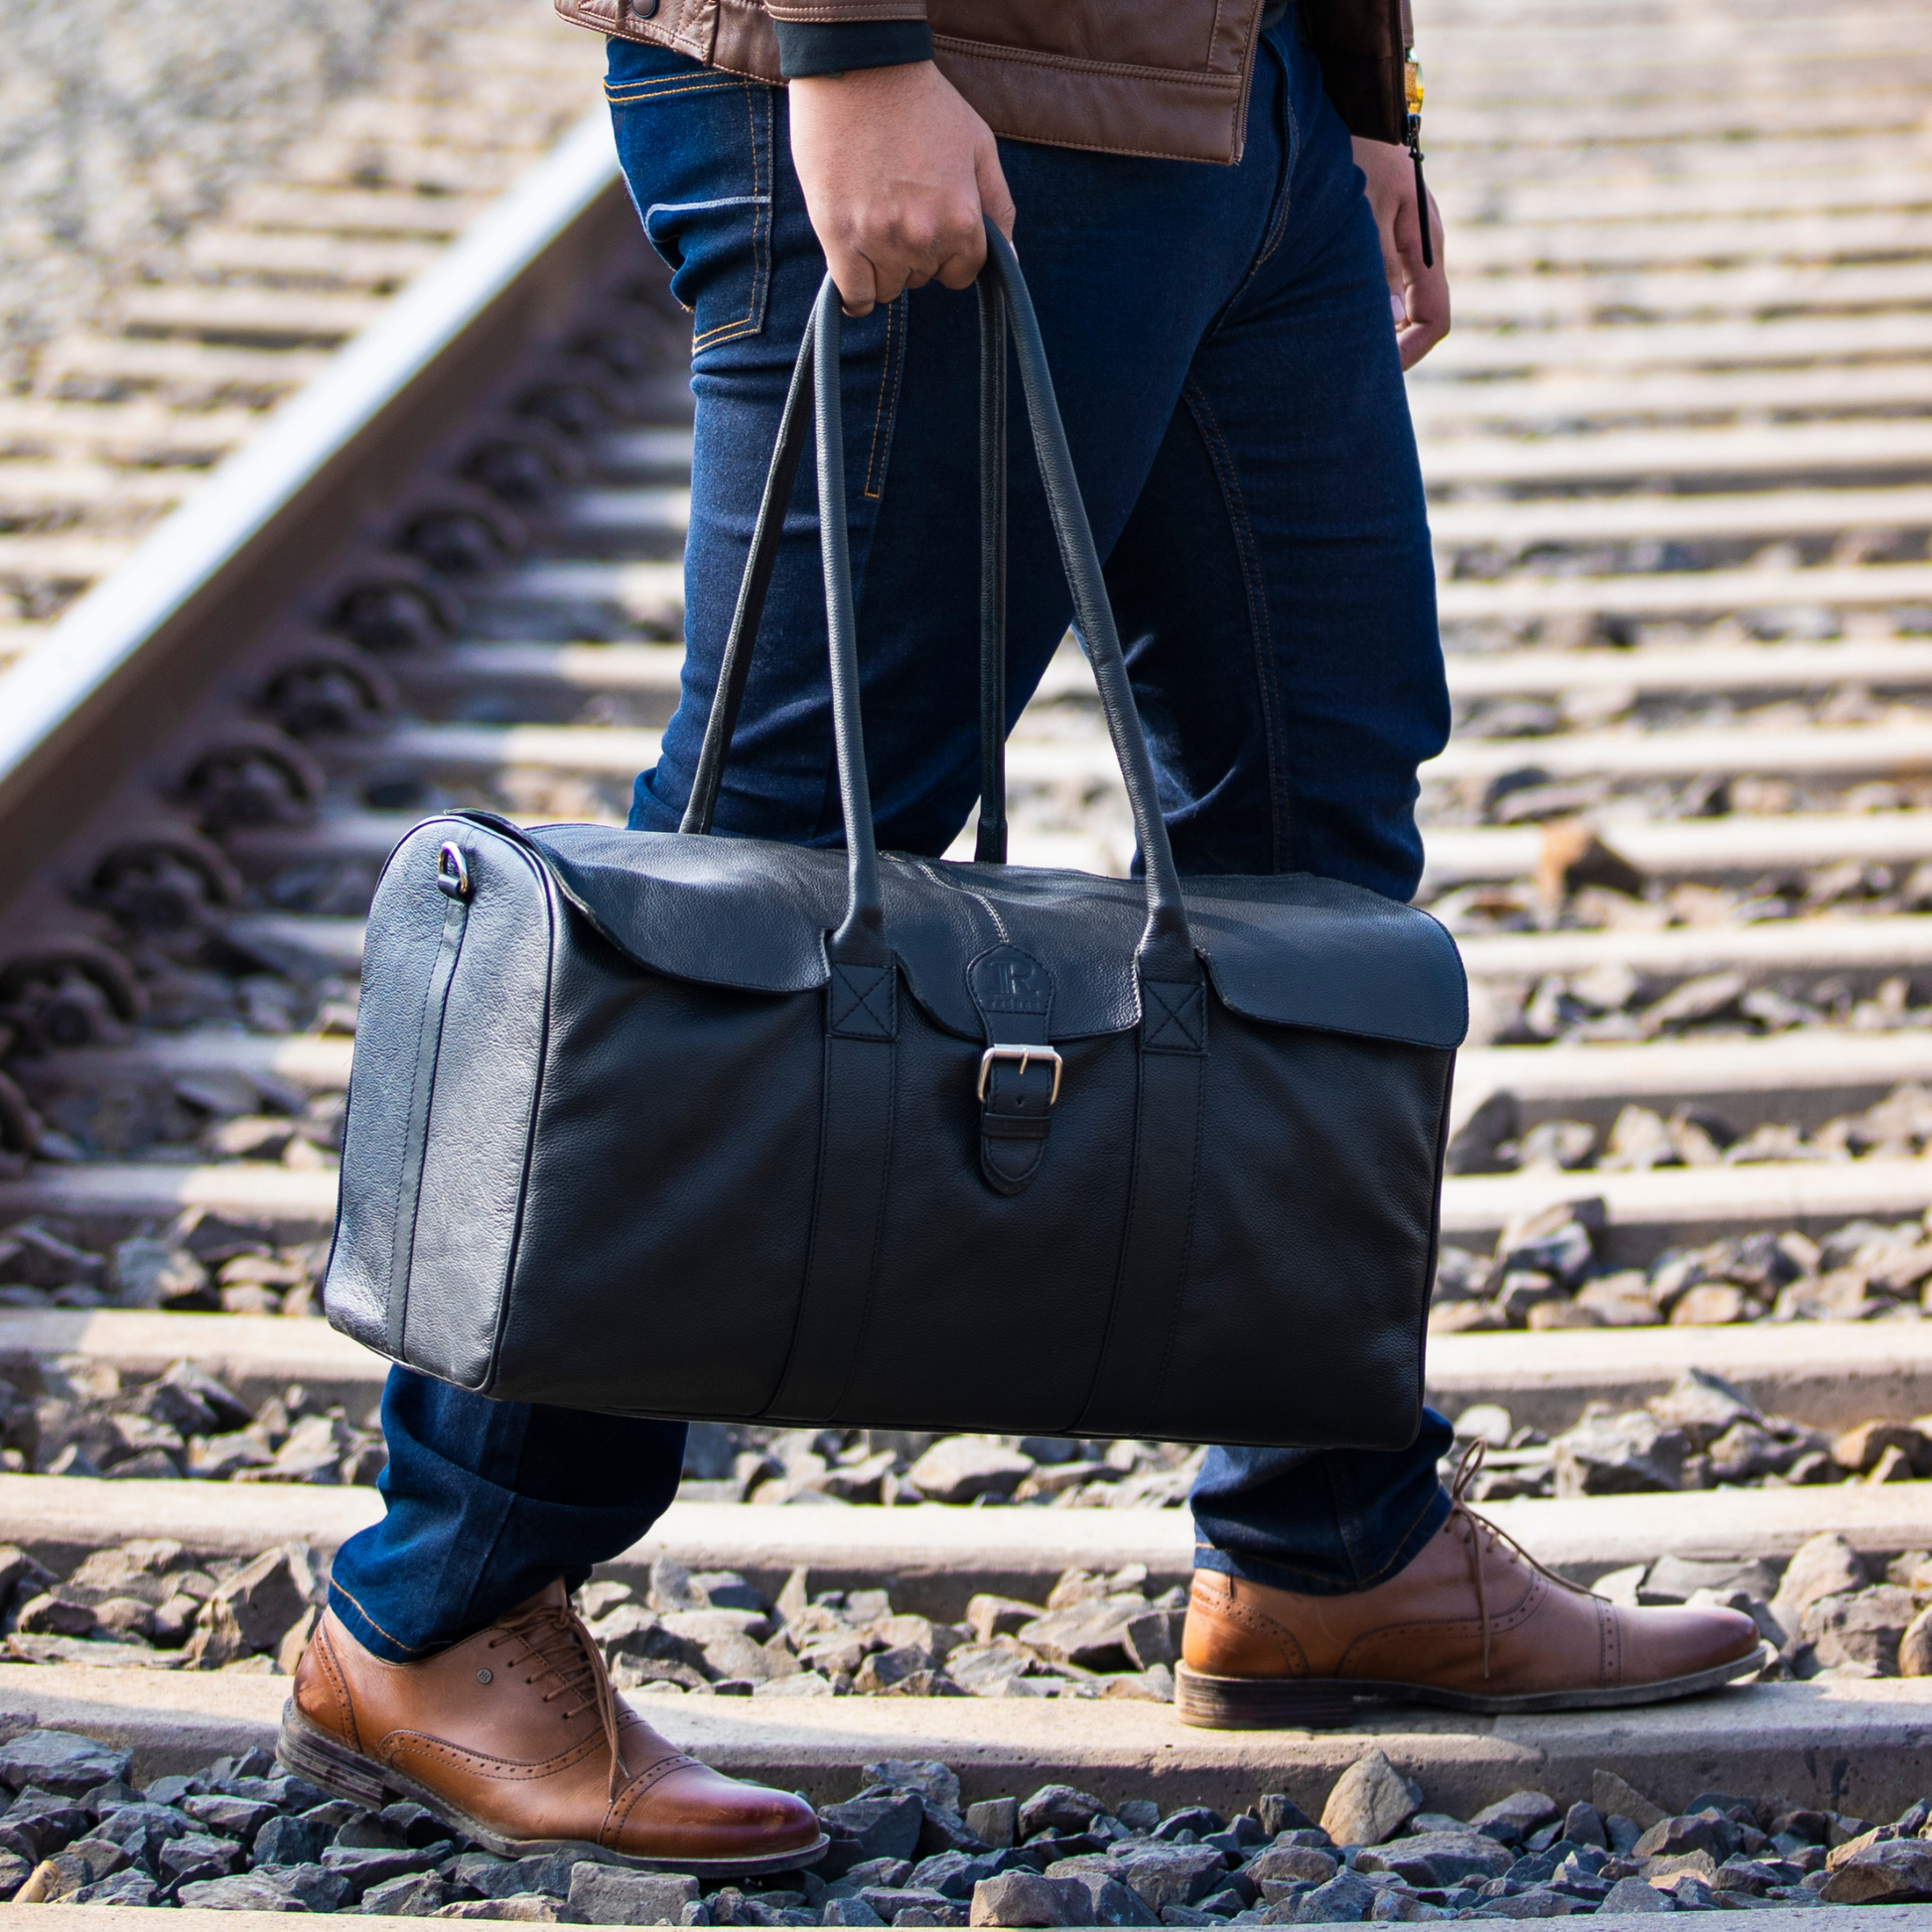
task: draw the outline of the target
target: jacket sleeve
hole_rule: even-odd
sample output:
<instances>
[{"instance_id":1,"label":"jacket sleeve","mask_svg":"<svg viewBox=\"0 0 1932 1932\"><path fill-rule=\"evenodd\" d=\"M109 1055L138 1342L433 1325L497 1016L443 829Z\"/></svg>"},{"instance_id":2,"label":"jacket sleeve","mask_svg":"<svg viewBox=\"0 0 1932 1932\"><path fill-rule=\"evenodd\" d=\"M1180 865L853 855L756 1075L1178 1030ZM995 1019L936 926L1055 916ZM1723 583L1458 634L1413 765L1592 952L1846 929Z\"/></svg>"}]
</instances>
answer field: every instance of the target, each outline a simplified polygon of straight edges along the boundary
<instances>
[{"instance_id":1,"label":"jacket sleeve","mask_svg":"<svg viewBox=\"0 0 1932 1932\"><path fill-rule=\"evenodd\" d=\"M1352 135L1401 145L1407 131L1403 65L1413 40L1407 0L1301 0L1297 10L1303 38L1318 58L1325 91Z\"/></svg>"},{"instance_id":2,"label":"jacket sleeve","mask_svg":"<svg viewBox=\"0 0 1932 1932\"><path fill-rule=\"evenodd\" d=\"M786 79L929 61L934 53L923 0L765 0L778 44L781 75Z\"/></svg>"}]
</instances>

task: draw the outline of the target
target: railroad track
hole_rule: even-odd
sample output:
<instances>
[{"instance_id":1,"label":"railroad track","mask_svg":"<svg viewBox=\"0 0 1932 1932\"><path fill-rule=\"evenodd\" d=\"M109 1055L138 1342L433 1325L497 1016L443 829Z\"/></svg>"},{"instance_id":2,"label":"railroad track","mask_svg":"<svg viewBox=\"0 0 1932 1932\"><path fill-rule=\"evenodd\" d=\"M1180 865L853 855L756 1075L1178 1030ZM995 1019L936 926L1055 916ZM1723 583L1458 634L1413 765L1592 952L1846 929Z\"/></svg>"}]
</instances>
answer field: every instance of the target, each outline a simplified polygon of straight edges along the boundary
<instances>
[{"instance_id":1,"label":"railroad track","mask_svg":"<svg viewBox=\"0 0 1932 1932\"><path fill-rule=\"evenodd\" d=\"M1456 737L1423 776L1427 902L1464 945L1478 1025L1460 1071L1445 1237L1471 1257L1572 1205L1628 1306L1672 1250L1751 1234L1824 1237L1861 1218L1902 1229L1932 1207L1932 1104L1894 1091L1932 1078L1932 26L1908 5L1676 5L1551 8L1539 0L1440 0L1420 21L1430 69L1432 177L1449 221L1459 328L1411 380L1433 509ZM230 1309L304 1306L301 1277L334 1209L333 1136L351 1053L362 915L381 859L417 815L445 803L616 822L677 697L689 446L683 328L618 195L604 136L582 127L516 185L517 143L464 145L427 108L383 138L473 158L445 197L344 187L343 141L312 164L333 186L264 190L247 229L194 244L209 289L161 289L70 364L144 390L85 425L68 401L0 405L69 521L53 535L0 536L0 568L54 609L174 503L172 477L100 459L141 446L240 452L2 681L0 1224L32 1215L93 1253L199 1213L267 1263L218 1286ZM1932 1413L1932 1339L1911 1293L1859 1295L1863 1321L1602 1327L1560 1279L1504 1308L1508 1241L1444 1297L1445 1327L1536 1329L1440 1335L1431 1386L1451 1414L1491 1403L1545 1435L1659 1395L1688 1367L1722 1373L1761 1407L1824 1430ZM1614 1752L1665 1787L1822 1791L1865 1781L1874 1817L1920 1793L1923 1687L1792 1684L1643 1725L1475 1725L1385 1738L1452 1809L1537 1778L1570 1788ZM613 1574L636 1582L665 1551L776 1589L795 1563L833 1588L884 1578L900 1606L951 1617L981 1588L1038 1595L1067 1564L1184 1574L1186 1523L1175 1510L772 1510L686 1502ZM1020 1763L1245 1800L1263 1758L1314 1792L1361 1743L1174 1741L1159 1709L841 1701L772 1723L701 1698L666 1720L732 1763L820 1780L874 1755L953 1755L998 1780ZM1780 1565L1813 1534L1842 1529L1873 1571L1932 1542L1923 1482L1499 1502L1530 1547L1586 1581L1661 1557ZM144 1377L193 1356L255 1405L296 1384L361 1420L380 1368L319 1325L254 1314L88 1310L86 1292L0 1311L0 1346ZM117 1483L0 1475L0 1532L61 1564L144 1529L229 1559L299 1535L324 1554L374 1506L366 1490ZM1064 649L1011 752L1016 861L1124 871L1132 836L1082 663ZM170 1769L212 1737L253 1739L273 1699L244 1680L103 1678L74 1663L0 1675L0 1692L135 1737ZM315 377L266 427L236 408ZM1820 1281L1877 1265L1841 1241ZM1804 1757L1819 1736L1846 1744L1839 1771Z\"/></svg>"},{"instance_id":2,"label":"railroad track","mask_svg":"<svg viewBox=\"0 0 1932 1932\"><path fill-rule=\"evenodd\" d=\"M163 517L200 492L216 464L256 436L280 404L317 373L584 112L596 71L596 44L533 7L488 0L454 19L401 35L379 60L371 86L338 101L254 183L166 250L150 250L140 278L118 288L91 327L57 337L37 352L32 386L0 398L0 665L38 646L69 604L126 560Z\"/></svg>"}]
</instances>

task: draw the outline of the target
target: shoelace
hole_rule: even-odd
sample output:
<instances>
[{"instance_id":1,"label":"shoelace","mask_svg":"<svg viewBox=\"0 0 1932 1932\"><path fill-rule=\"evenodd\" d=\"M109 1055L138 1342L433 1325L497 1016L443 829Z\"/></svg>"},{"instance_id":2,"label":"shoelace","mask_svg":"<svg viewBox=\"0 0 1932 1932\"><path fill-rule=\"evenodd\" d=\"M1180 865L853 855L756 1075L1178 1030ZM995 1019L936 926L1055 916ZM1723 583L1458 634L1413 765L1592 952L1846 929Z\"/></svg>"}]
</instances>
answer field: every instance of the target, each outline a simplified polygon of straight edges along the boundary
<instances>
[{"instance_id":1,"label":"shoelace","mask_svg":"<svg viewBox=\"0 0 1932 1932\"><path fill-rule=\"evenodd\" d=\"M544 1605L505 1622L486 1647L491 1650L506 1642L521 1642L528 1655L511 1657L511 1667L528 1660L539 1667L527 1681L533 1685L552 1675L558 1682L542 1699L546 1704L569 1694L581 1700L562 1712L566 1721L587 1710L596 1709L612 1755L608 1796L614 1801L629 1775L621 1754L618 1702L601 1653L574 1607Z\"/></svg>"},{"instance_id":2,"label":"shoelace","mask_svg":"<svg viewBox=\"0 0 1932 1932\"><path fill-rule=\"evenodd\" d=\"M1559 1587L1580 1594L1591 1594L1542 1565L1504 1530L1470 1508L1463 1498L1483 1466L1487 1444L1479 1437L1469 1444L1458 1464L1450 1487L1451 1522L1466 1541L1481 1632L1484 1681L1491 1676L1491 1624L1486 1597L1485 1558L1500 1545L1507 1546L1525 1565Z\"/></svg>"}]
</instances>

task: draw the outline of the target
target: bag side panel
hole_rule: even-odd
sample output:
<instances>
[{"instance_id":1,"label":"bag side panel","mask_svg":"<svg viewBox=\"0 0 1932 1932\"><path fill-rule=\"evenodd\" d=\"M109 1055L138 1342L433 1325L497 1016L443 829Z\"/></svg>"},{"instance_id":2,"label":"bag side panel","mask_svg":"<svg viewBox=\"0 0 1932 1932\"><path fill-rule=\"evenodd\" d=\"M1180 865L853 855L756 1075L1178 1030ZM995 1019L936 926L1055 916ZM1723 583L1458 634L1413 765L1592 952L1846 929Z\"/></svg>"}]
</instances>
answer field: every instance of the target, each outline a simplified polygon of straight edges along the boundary
<instances>
[{"instance_id":1,"label":"bag side panel","mask_svg":"<svg viewBox=\"0 0 1932 1932\"><path fill-rule=\"evenodd\" d=\"M750 994L663 979L625 958L569 907L560 909L550 1027L525 1210L489 1393L500 1397L642 1415L752 1418L770 1397L789 1343L805 1267L819 1138L825 997L820 988L787 995Z\"/></svg>"},{"instance_id":2,"label":"bag side panel","mask_svg":"<svg viewBox=\"0 0 1932 1932\"><path fill-rule=\"evenodd\" d=\"M467 1389L486 1389L523 1203L531 1125L544 1057L554 907L548 877L524 850L485 831L466 826L458 839L470 866L473 885L461 949L444 1004L415 1214L402 1358L411 1366Z\"/></svg>"},{"instance_id":3,"label":"bag side panel","mask_svg":"<svg viewBox=\"0 0 1932 1932\"><path fill-rule=\"evenodd\" d=\"M1453 1053L1257 1025L1217 1005L1211 1019L1201 1162L1186 1283L1168 1341L1160 1433L1181 1440L1379 1449L1406 1448L1419 1426L1423 1335L1432 1280L1444 1119Z\"/></svg>"},{"instance_id":4,"label":"bag side panel","mask_svg":"<svg viewBox=\"0 0 1932 1932\"><path fill-rule=\"evenodd\" d=\"M409 834L392 855L377 886L367 920L357 1027L347 1103L337 1227L324 1285L324 1305L331 1324L378 1353L389 1354L388 1311L399 1220L407 1211L414 1184L407 1144L414 1077L427 1020L426 1010L450 901L436 887L436 856L442 840L457 828L449 821L432 821Z\"/></svg>"}]
</instances>

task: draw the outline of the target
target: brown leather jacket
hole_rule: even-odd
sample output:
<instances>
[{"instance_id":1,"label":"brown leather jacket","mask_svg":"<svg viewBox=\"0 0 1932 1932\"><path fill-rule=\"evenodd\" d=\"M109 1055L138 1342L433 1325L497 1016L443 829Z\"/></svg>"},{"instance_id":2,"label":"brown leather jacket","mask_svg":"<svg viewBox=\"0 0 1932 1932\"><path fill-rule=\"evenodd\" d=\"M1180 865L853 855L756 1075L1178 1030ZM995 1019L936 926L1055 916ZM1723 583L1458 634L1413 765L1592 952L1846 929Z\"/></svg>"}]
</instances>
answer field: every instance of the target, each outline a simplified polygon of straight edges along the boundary
<instances>
[{"instance_id":1,"label":"brown leather jacket","mask_svg":"<svg viewBox=\"0 0 1932 1932\"><path fill-rule=\"evenodd\" d=\"M670 48L717 68L770 81L781 78L773 20L834 24L926 18L938 67L999 135L1082 149L1232 164L1242 157L1250 73L1264 0L554 0L564 19L593 30ZM1299 0L1300 31L1321 64L1325 88L1351 132L1391 143L1405 138L1404 59L1409 40L1406 0Z\"/></svg>"}]
</instances>

